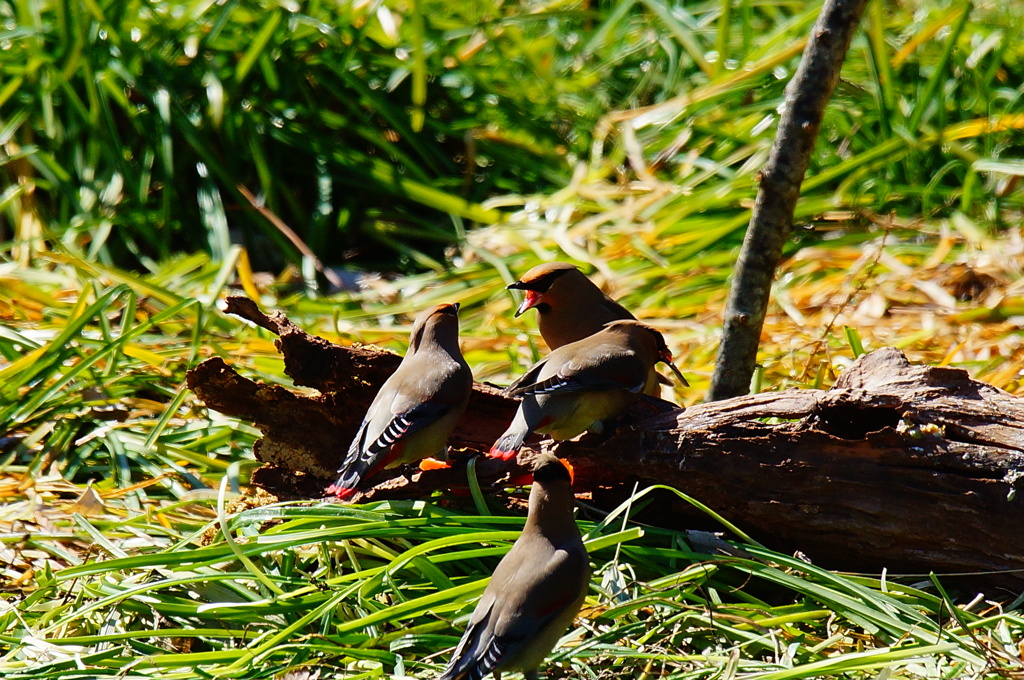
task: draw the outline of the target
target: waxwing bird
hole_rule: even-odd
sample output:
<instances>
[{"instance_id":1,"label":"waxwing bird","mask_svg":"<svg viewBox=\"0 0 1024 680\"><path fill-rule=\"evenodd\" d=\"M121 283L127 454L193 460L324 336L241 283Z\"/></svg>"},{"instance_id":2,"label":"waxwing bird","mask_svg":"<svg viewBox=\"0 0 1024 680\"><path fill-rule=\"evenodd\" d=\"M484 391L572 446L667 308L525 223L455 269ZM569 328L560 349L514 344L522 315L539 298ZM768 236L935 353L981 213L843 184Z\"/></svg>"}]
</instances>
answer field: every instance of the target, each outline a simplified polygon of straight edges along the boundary
<instances>
[{"instance_id":1,"label":"waxwing bird","mask_svg":"<svg viewBox=\"0 0 1024 680\"><path fill-rule=\"evenodd\" d=\"M521 535L499 564L472 615L467 628L440 680L481 680L490 673L499 680L503 672L522 671L527 680L539 678L537 669L581 609L590 581L589 559L573 516L574 499L569 472L560 460L545 452L536 458L527 520Z\"/></svg>"},{"instance_id":2,"label":"waxwing bird","mask_svg":"<svg viewBox=\"0 0 1024 680\"><path fill-rule=\"evenodd\" d=\"M545 343L553 350L601 331L607 323L618 320L635 320L634 315L607 295L574 265L561 262L551 262L536 266L525 273L520 280L507 286L508 289L524 290L525 299L515 313L515 318L530 309L538 309L538 328ZM670 384L652 367L647 377L643 392L652 396L659 396L662 384ZM689 384L682 378L682 385Z\"/></svg>"},{"instance_id":3,"label":"waxwing bird","mask_svg":"<svg viewBox=\"0 0 1024 680\"><path fill-rule=\"evenodd\" d=\"M382 469L417 460L443 452L451 433L466 407L471 393L473 380L471 370L460 351L458 333L458 303L439 305L420 314L413 325L408 351L398 368L384 383L367 411L340 469L338 481L325 491L342 499L351 496L362 479L372 476Z\"/></svg>"},{"instance_id":4,"label":"waxwing bird","mask_svg":"<svg viewBox=\"0 0 1024 680\"><path fill-rule=\"evenodd\" d=\"M609 322L600 332L556 349L505 390L509 396L521 398L521 402L510 426L492 447L488 455L508 459L515 455L531 432L547 433L555 440L571 439L585 431L601 432L606 422L619 416L640 398L652 368L657 362L666 362L681 379L661 332L634 319Z\"/></svg>"},{"instance_id":5,"label":"waxwing bird","mask_svg":"<svg viewBox=\"0 0 1024 680\"><path fill-rule=\"evenodd\" d=\"M524 290L526 297L514 315L518 317L530 309L538 309L538 327L545 342L551 350L582 339L603 329L606 323L617 320L631 320L635 318L630 312L606 295L585 275L574 265L561 262L539 264L524 274L520 280L507 286L508 289Z\"/></svg>"}]
</instances>

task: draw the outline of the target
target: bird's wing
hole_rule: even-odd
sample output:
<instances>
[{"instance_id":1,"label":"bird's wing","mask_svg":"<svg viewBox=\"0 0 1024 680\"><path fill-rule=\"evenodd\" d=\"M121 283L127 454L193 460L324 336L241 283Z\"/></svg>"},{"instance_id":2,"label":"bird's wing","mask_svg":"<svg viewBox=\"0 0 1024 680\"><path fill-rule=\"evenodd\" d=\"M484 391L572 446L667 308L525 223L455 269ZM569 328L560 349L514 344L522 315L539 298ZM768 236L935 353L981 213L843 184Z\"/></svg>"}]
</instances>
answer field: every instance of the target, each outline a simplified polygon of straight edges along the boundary
<instances>
[{"instance_id":1,"label":"bird's wing","mask_svg":"<svg viewBox=\"0 0 1024 680\"><path fill-rule=\"evenodd\" d=\"M623 306L606 295L599 306L602 311L602 318L606 318L616 320L635 320L635 316Z\"/></svg>"},{"instance_id":2,"label":"bird's wing","mask_svg":"<svg viewBox=\"0 0 1024 680\"><path fill-rule=\"evenodd\" d=\"M536 383L540 374L547 367L549 357L538 362L525 373L506 388L505 387L504 393L509 396L516 397L521 396L517 393L520 389L529 387Z\"/></svg>"},{"instance_id":3,"label":"bird's wing","mask_svg":"<svg viewBox=\"0 0 1024 680\"><path fill-rule=\"evenodd\" d=\"M363 455L373 456L388 448L401 438L409 435L435 422L451 410L455 405L450 402L433 401L425 403L420 403L407 410L395 414L374 440L366 445L363 451Z\"/></svg>"},{"instance_id":4,"label":"bird's wing","mask_svg":"<svg viewBox=\"0 0 1024 680\"><path fill-rule=\"evenodd\" d=\"M337 495L345 490L354 489L363 478L386 466L401 455L401 439L431 425L455 409L463 408L468 399L472 384L472 376L467 364L453 360L445 353L441 359L427 351L415 356L407 355L398 369L383 385L368 409L338 471L339 479L328 491Z\"/></svg>"},{"instance_id":5,"label":"bird's wing","mask_svg":"<svg viewBox=\"0 0 1024 680\"><path fill-rule=\"evenodd\" d=\"M403 371L402 380L383 388L379 397L367 413L366 431L361 441L356 437L347 456L352 457L356 446L360 456L373 456L393 445L396 441L417 431L438 420L465 400L467 393L467 384L471 387L471 379L459 365L450 362L442 363L412 362L407 370Z\"/></svg>"},{"instance_id":6,"label":"bird's wing","mask_svg":"<svg viewBox=\"0 0 1024 680\"><path fill-rule=\"evenodd\" d=\"M488 632L494 600L485 593L484 597L478 604L472 616L469 624L454 652L450 661L439 680L480 680L490 673L494 666L494 661L483 662L479 653L479 648Z\"/></svg>"},{"instance_id":7,"label":"bird's wing","mask_svg":"<svg viewBox=\"0 0 1024 680\"><path fill-rule=\"evenodd\" d=\"M387 465L390 461L385 454L391 446L401 439L429 425L442 417L453 408L456 404L437 401L418 404L407 410L394 414L381 425L381 419L372 417L381 413L368 414L352 443L339 470L339 479L335 486L342 488L354 487L360 480Z\"/></svg>"},{"instance_id":8,"label":"bird's wing","mask_svg":"<svg viewBox=\"0 0 1024 680\"><path fill-rule=\"evenodd\" d=\"M514 658L570 606L577 602L589 576L588 558L581 544L578 550L547 550L547 557L541 559L539 564L534 560L527 566L523 560L507 559L500 564L474 613L470 623L441 680L480 680L500 666L504 661ZM532 546L523 546L523 550L537 550Z\"/></svg>"},{"instance_id":9,"label":"bird's wing","mask_svg":"<svg viewBox=\"0 0 1024 680\"><path fill-rule=\"evenodd\" d=\"M563 363L556 373L542 380L510 386L509 393L515 397L521 397L544 394L627 389L633 393L643 389L648 372L635 354L617 345L601 345L591 348L585 353L577 352Z\"/></svg>"}]
</instances>

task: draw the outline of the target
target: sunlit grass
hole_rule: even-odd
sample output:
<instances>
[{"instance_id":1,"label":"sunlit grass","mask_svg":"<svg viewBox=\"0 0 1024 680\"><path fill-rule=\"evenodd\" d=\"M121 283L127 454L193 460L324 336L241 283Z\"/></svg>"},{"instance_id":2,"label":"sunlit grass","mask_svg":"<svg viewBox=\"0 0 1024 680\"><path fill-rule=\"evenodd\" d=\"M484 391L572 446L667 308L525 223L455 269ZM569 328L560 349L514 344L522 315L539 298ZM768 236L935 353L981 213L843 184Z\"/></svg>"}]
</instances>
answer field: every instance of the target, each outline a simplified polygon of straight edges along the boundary
<instances>
[{"instance_id":1,"label":"sunlit grass","mask_svg":"<svg viewBox=\"0 0 1024 680\"><path fill-rule=\"evenodd\" d=\"M32 276L9 271L0 278L0 290L32 291L25 304L14 300L0 339L6 431L0 485L0 550L5 563L0 638L11 649L0 658L4 677L271 677L312 664L328 677L433 677L440 671L487 576L522 524L522 516L466 514L466 501L384 503L361 507L295 503L257 507L261 500L231 502L247 482L256 433L251 427L205 410L183 386L185 366L217 353L246 375L274 382L287 382L267 335L201 301L222 290L223 269L196 257L142 279L107 267L96 280L80 278L90 266L65 255ZM597 570L588 604L552 663L571 677L715 677L722 672L749 678L874 677L883 667L900 677L998 677L1021 669L1014 648L1024 631L1020 599L1004 591L944 594L930 579L839 575L750 543L743 558L694 555L683 534L586 512L580 517ZM831 382L831 374L853 358L853 336L869 349L901 328L871 305L875 294L915 319L931 319L936 331L907 338L906 350L932 360L942 337L964 334L987 340L960 350L977 352L1012 342L1003 323L980 316L967 324L956 322L958 304L940 314L923 281L936 280L938 242L909 242L892 232L872 246L803 249L789 259L780 278L781 303L772 309L763 380L773 386ZM442 282L435 277L394 281L398 302L372 287L355 299L314 300L263 293L263 303L341 342L359 338L401 349L405 341L407 297L464 299L464 342L473 367L509 373L509 361L529 352L524 329L533 322L512 320L510 296L481 265L468 264ZM683 397L696 400L716 343L714 316L724 291L703 290L697 318L671 321L672 306L637 307L641 314L657 311L695 386ZM645 301L663 280L637 267L621 291L628 302ZM1011 272L996 267L1012 242L991 240L980 270L1005 283ZM957 261L970 247L954 237L947 257ZM814 324L837 317L829 334ZM147 296L163 280L161 298ZM379 328L394 313L394 329ZM985 294L1006 300L996 287Z\"/></svg>"},{"instance_id":2,"label":"sunlit grass","mask_svg":"<svg viewBox=\"0 0 1024 680\"><path fill-rule=\"evenodd\" d=\"M244 292L312 332L340 343L369 342L404 352L411 315L437 301L460 301L464 351L479 380L508 381L544 352L532 314L511 318L516 301L503 287L540 260L572 260L635 313L663 329L691 385L673 395L683 405L703 399L713 366L728 280L787 81L818 6L794 2L609 3L428 4L135 3L116 6L22 0L1 7L0 93L0 404L0 673L10 678L276 678L291 670L344 678L436 677L485 581L523 522L518 514L469 515L469 501L445 498L357 507L297 503L259 507L266 498L246 496L257 430L208 410L183 386L186 369L217 355L251 378L290 386L270 334L217 311L225 292ZM1023 130L1020 4L873 4L850 53L797 207L797 230L780 269L761 344L759 388L828 387L858 353L893 344L918 362L964 367L973 377L1014 392L1021 391L1021 142ZM751 544L743 558L695 555L683 535L586 510L580 515L596 571L587 605L554 658L550 678L1008 678L1022 675L1023 602L1017 593L950 591L941 578L837 574ZM291 227L322 261L382 269L429 269L426 274L362 276L354 292L316 296L323 277L239 187Z\"/></svg>"},{"instance_id":3,"label":"sunlit grass","mask_svg":"<svg viewBox=\"0 0 1024 680\"><path fill-rule=\"evenodd\" d=\"M86 516L53 513L54 533L66 533L70 566L55 571L44 565L0 617L0 639L14 646L0 661L6 678L74 677L113 674L123 677L272 677L285 670L314 664L330 677L432 677L439 671L490 571L518 533L522 517L467 515L424 502L391 502L358 507L316 504L269 505L217 517L216 498L157 505L149 511L169 529L145 533L123 502L109 501ZM745 557L714 557L692 553L683 534L616 521L580 521L597 574L583 612L552 663L578 678L645 670L649 677L713 677L728 665L738 678L863 677L885 666L909 677L954 674L992 678L1021 668L1015 645L1024 628L1018 602L1007 608L980 597L951 616L943 595L927 579L915 584L836 574L750 544Z\"/></svg>"}]
</instances>

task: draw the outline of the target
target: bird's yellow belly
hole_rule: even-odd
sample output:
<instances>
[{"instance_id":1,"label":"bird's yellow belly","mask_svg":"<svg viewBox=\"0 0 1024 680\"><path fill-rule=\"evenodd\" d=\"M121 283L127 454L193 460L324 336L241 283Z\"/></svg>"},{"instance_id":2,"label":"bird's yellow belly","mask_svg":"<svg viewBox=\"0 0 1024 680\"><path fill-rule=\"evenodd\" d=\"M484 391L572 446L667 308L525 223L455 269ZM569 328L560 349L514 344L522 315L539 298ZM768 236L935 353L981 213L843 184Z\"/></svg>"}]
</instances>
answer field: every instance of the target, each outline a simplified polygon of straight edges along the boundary
<instances>
[{"instance_id":1,"label":"bird's yellow belly","mask_svg":"<svg viewBox=\"0 0 1024 680\"><path fill-rule=\"evenodd\" d=\"M560 396L549 396L544 406L546 421L536 431L550 435L553 439L560 440L570 439L579 435L586 431L599 432L603 430L603 423L619 416L635 402L639 395L623 390L616 390Z\"/></svg>"}]
</instances>

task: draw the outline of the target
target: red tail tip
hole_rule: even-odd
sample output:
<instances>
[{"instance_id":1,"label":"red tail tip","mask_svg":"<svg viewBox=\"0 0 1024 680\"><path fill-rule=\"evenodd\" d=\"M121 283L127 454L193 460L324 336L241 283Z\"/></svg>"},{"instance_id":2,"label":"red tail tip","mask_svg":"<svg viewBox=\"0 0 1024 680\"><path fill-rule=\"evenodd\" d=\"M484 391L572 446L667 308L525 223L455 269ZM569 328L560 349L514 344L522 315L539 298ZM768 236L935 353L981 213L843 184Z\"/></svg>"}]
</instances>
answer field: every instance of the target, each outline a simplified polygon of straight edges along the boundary
<instances>
[{"instance_id":1,"label":"red tail tip","mask_svg":"<svg viewBox=\"0 0 1024 680\"><path fill-rule=\"evenodd\" d=\"M350 497L356 492L356 488L344 488L340 487L335 484L331 484L325 491L325 495L329 496L333 496L339 500L345 500Z\"/></svg>"},{"instance_id":2,"label":"red tail tip","mask_svg":"<svg viewBox=\"0 0 1024 680\"><path fill-rule=\"evenodd\" d=\"M502 450L496 446L492 446L487 455L492 458L498 458L502 460L508 460L516 456L517 452L516 450Z\"/></svg>"}]
</instances>

